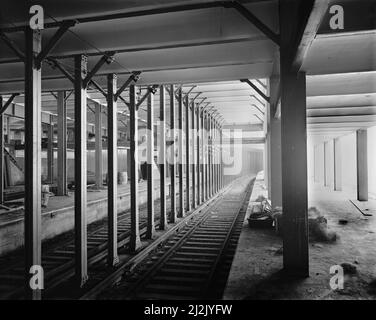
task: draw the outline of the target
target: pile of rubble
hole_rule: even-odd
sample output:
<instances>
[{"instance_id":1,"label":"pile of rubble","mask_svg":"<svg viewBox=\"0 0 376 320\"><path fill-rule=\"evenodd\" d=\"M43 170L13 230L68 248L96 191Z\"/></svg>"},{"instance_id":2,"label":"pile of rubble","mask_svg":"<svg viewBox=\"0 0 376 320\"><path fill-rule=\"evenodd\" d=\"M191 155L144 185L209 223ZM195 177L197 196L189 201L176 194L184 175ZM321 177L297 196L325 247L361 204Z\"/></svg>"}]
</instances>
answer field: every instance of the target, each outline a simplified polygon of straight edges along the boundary
<instances>
[{"instance_id":1,"label":"pile of rubble","mask_svg":"<svg viewBox=\"0 0 376 320\"><path fill-rule=\"evenodd\" d=\"M278 235L283 236L283 211L281 207L276 207L273 209L267 199L260 195L256 200L257 204L253 205L251 214L248 219L249 226L254 228L257 227L274 227ZM312 207L308 209L309 236L311 241L330 242L335 242L337 239L337 234L328 228L327 220L316 207Z\"/></svg>"}]
</instances>

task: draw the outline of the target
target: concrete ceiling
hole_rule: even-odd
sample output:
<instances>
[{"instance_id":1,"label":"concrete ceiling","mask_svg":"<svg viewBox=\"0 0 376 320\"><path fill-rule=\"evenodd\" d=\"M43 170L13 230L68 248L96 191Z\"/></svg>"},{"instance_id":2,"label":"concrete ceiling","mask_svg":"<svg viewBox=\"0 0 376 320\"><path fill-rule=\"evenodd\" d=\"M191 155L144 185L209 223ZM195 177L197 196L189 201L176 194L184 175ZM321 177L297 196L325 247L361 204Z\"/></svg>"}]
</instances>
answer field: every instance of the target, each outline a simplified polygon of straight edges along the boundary
<instances>
[{"instance_id":1,"label":"concrete ceiling","mask_svg":"<svg viewBox=\"0 0 376 320\"><path fill-rule=\"evenodd\" d=\"M262 103L253 97L256 93L246 84L240 83L238 79L266 79L271 76L278 49L276 45L235 10L226 8L211 8L179 12L175 12L81 23L71 28L51 53L70 72L74 71L72 54L83 53L89 55L89 70L93 67L105 51L116 51L115 62L102 68L96 77L96 81L105 89L107 72L117 73L120 85L127 79L131 71L142 71L139 85L163 84L184 84L183 91L188 92L192 85L196 85L190 96L199 92L220 112L229 124L261 123L255 115L263 116L255 105L263 111ZM308 131L310 135L332 137L350 132L360 128L375 125L376 97L376 32L373 17L368 14L374 6L374 1L366 0L358 1L344 0L334 2L344 6L348 12L356 12L358 17L346 17L345 33L331 30L328 26L329 13L327 13L303 63L302 70L307 72L307 99ZM174 5L197 3L197 1L156 1L146 0L136 1L114 0L99 1L55 0L42 0L37 3L43 6L49 22L84 17L102 16L107 14L157 8ZM23 64L5 44L0 41L0 93L23 92ZM278 34L278 0L240 1L271 29ZM15 1L3 0L0 25L7 27L22 24L28 11ZM72 84L57 70L44 63L42 88L45 92L72 88ZM23 33L18 32L6 34L20 49L24 49ZM53 28L43 30L43 44L47 43L57 29ZM44 98L43 109L53 111L55 100ZM105 104L103 96L97 92L89 91L90 96ZM119 108L122 112L126 107L119 102ZM127 99L127 91L123 97Z\"/></svg>"}]
</instances>

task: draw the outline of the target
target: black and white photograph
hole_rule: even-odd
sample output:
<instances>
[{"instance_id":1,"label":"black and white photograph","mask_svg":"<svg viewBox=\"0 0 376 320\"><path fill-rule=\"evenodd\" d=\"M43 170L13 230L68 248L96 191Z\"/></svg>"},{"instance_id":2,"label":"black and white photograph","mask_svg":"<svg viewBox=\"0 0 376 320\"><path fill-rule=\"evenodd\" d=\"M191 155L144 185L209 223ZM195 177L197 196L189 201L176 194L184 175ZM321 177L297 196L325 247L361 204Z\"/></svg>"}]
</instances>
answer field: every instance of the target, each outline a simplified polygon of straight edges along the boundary
<instances>
[{"instance_id":1,"label":"black and white photograph","mask_svg":"<svg viewBox=\"0 0 376 320\"><path fill-rule=\"evenodd\" d=\"M0 304L32 300L65 301L92 300L134 308L138 319L239 318L241 307L251 309L250 301L269 301L376 300L376 0L55 0L0 0Z\"/></svg>"}]
</instances>

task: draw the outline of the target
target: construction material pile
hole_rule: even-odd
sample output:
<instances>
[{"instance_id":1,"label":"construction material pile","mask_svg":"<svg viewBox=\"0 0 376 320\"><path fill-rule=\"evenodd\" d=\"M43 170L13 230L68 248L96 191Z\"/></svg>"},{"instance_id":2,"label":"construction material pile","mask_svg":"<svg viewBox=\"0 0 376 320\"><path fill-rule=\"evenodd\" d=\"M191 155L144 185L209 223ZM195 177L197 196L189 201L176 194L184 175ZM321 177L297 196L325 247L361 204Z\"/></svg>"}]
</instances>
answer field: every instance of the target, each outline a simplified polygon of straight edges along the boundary
<instances>
[{"instance_id":1,"label":"construction material pile","mask_svg":"<svg viewBox=\"0 0 376 320\"><path fill-rule=\"evenodd\" d=\"M329 230L327 223L327 220L316 207L312 207L308 209L308 217L309 233L310 241L333 242L335 242L337 238L337 234L333 231ZM273 211L272 215L275 223L275 227L278 234L282 236L283 234L283 215L281 207L276 207Z\"/></svg>"},{"instance_id":2,"label":"construction material pile","mask_svg":"<svg viewBox=\"0 0 376 320\"><path fill-rule=\"evenodd\" d=\"M270 204L266 198L261 195L255 201L257 204L252 205L252 210L250 214L248 219L249 227L254 228L272 228L273 226L272 208Z\"/></svg>"},{"instance_id":3,"label":"construction material pile","mask_svg":"<svg viewBox=\"0 0 376 320\"><path fill-rule=\"evenodd\" d=\"M281 207L277 207L273 209L267 199L260 195L256 200L257 204L253 205L251 214L248 219L249 226L254 228L257 227L274 227L278 235L283 236L283 211ZM331 242L335 242L337 239L337 234L329 229L328 226L327 220L316 207L312 207L308 209L308 215L309 233L310 241Z\"/></svg>"},{"instance_id":4,"label":"construction material pile","mask_svg":"<svg viewBox=\"0 0 376 320\"><path fill-rule=\"evenodd\" d=\"M309 231L310 239L318 241L329 242L335 242L337 238L337 234L333 231L329 230L327 223L327 220L316 207L312 207L308 209L308 215Z\"/></svg>"}]
</instances>

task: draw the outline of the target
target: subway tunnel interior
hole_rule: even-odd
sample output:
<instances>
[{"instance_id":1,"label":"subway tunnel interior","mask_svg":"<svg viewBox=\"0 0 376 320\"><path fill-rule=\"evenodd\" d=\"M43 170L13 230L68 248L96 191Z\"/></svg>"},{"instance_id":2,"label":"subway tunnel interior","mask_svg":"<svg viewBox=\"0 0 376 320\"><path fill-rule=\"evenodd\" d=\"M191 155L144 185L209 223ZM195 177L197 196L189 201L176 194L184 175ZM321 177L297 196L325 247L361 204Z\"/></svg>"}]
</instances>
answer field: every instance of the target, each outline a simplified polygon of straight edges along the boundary
<instances>
[{"instance_id":1,"label":"subway tunnel interior","mask_svg":"<svg viewBox=\"0 0 376 320\"><path fill-rule=\"evenodd\" d=\"M0 10L0 195L0 299L185 299L206 298L225 299L375 299L376 285L375 217L376 211L376 81L374 0L335 0L153 1L29 1L24 5L4 0ZM332 283L340 275L345 281Z\"/></svg>"}]
</instances>

